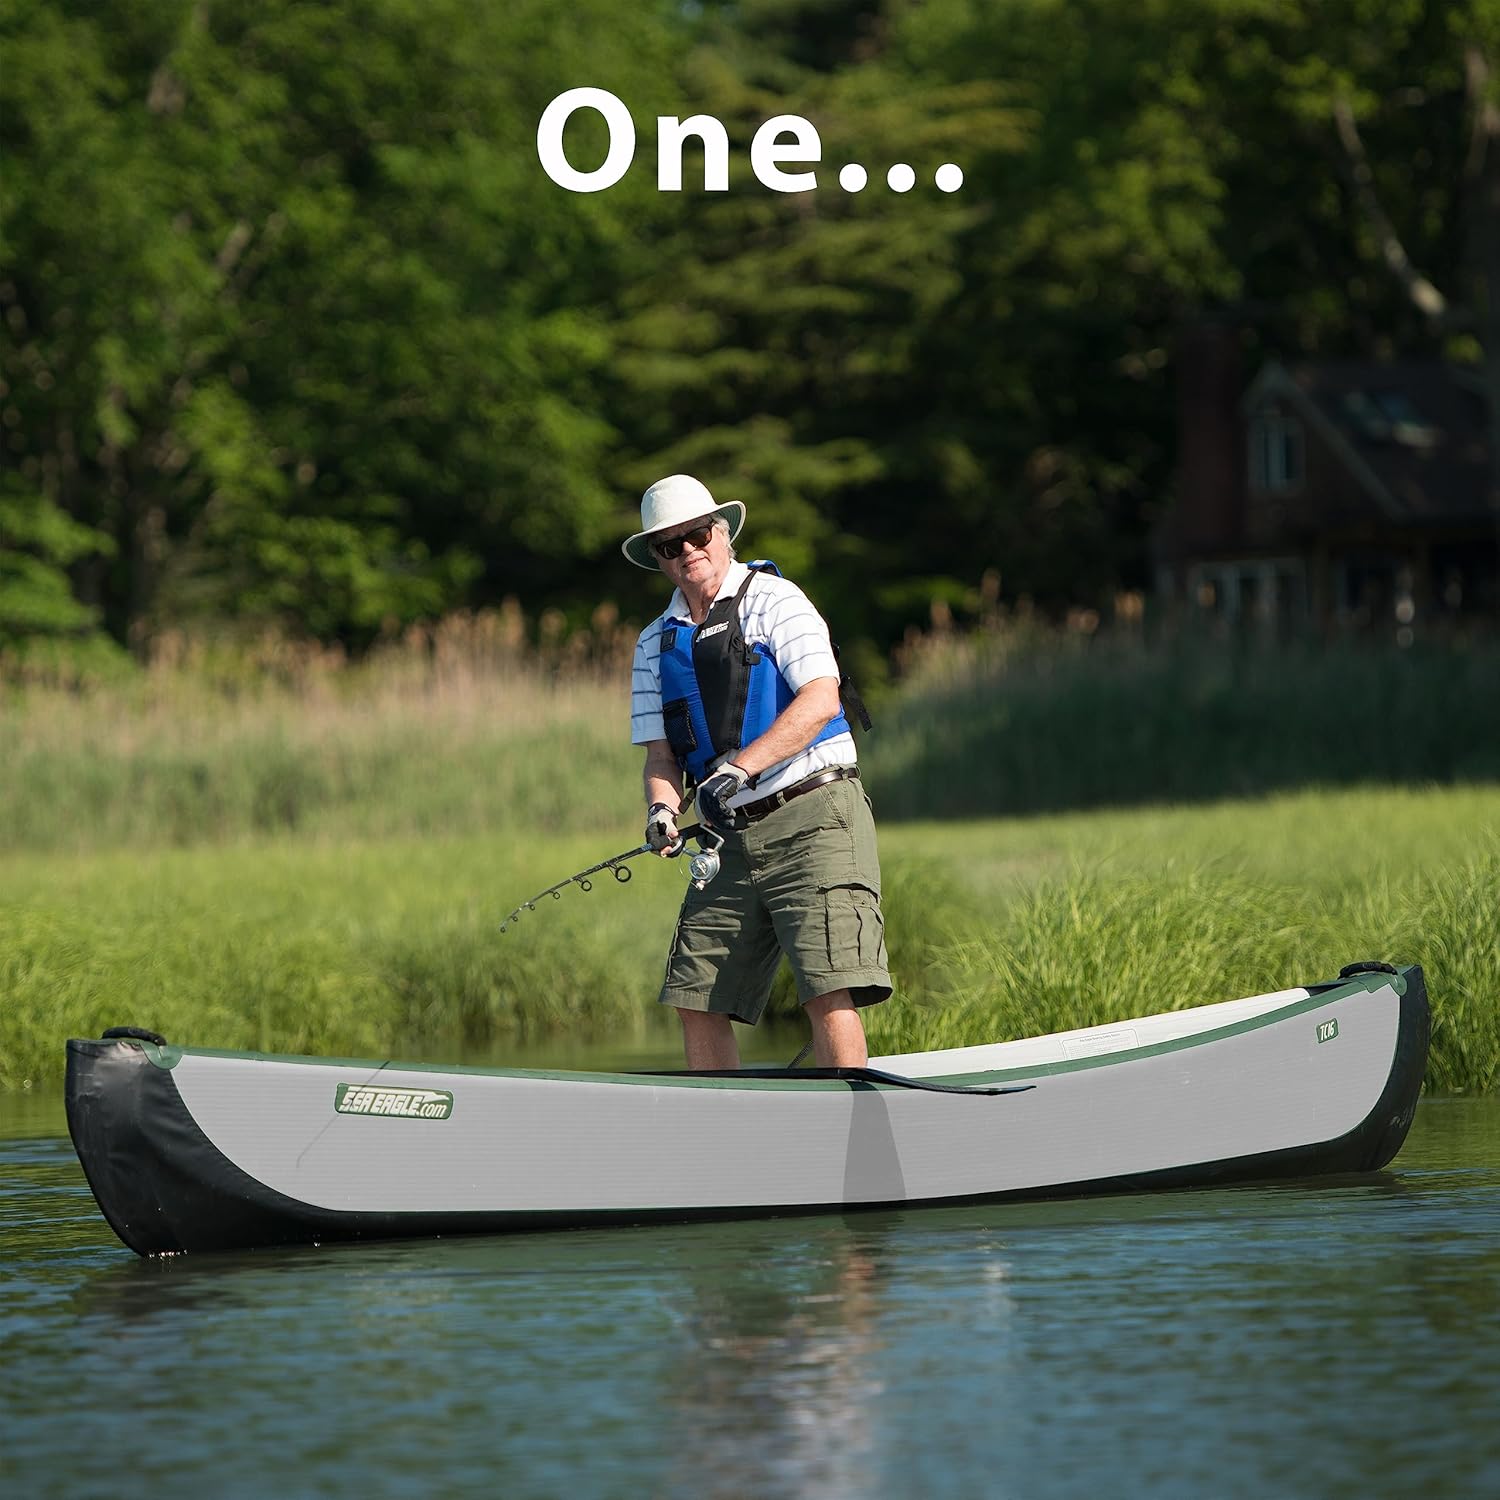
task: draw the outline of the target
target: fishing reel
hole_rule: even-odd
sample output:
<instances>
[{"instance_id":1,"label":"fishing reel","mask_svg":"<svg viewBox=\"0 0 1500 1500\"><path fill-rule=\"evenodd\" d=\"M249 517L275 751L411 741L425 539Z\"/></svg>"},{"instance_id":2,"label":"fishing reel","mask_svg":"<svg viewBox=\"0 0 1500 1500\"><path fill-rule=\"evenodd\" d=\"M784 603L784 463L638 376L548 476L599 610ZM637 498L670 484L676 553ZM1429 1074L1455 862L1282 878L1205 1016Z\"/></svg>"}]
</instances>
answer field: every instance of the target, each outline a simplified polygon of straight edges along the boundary
<instances>
[{"instance_id":1,"label":"fishing reel","mask_svg":"<svg viewBox=\"0 0 1500 1500\"><path fill-rule=\"evenodd\" d=\"M690 882L695 890L702 890L721 870L721 857L719 851L725 841L722 835L701 825L693 830L700 846L699 851L690 856L687 867ZM683 842L685 848L686 839L684 835Z\"/></svg>"}]
</instances>

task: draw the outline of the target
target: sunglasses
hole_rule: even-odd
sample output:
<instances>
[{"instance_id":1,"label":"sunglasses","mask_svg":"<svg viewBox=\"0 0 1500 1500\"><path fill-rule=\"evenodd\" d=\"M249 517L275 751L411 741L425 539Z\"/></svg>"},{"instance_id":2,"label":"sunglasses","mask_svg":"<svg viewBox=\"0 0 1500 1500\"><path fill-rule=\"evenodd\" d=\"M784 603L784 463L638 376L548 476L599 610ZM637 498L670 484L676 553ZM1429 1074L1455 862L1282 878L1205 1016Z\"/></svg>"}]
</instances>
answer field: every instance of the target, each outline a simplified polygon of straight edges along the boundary
<instances>
[{"instance_id":1,"label":"sunglasses","mask_svg":"<svg viewBox=\"0 0 1500 1500\"><path fill-rule=\"evenodd\" d=\"M652 549L658 557L667 560L674 560L680 557L686 547L691 546L696 549L706 549L715 528L714 522L710 521L689 532L670 539L652 544Z\"/></svg>"}]
</instances>

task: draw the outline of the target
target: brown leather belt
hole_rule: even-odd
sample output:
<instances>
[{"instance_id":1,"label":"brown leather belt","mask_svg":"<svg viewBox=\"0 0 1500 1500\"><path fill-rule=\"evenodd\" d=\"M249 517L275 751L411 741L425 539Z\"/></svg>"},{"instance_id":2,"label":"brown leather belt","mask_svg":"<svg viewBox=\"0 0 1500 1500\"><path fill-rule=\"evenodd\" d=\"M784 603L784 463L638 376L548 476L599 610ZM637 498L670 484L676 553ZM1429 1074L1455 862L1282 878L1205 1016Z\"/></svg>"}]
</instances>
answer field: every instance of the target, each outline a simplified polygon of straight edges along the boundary
<instances>
[{"instance_id":1,"label":"brown leather belt","mask_svg":"<svg viewBox=\"0 0 1500 1500\"><path fill-rule=\"evenodd\" d=\"M826 769L812 774L791 786L758 800L732 808L737 826L758 821L795 798L834 782L859 779L858 767L839 766Z\"/></svg>"}]
</instances>

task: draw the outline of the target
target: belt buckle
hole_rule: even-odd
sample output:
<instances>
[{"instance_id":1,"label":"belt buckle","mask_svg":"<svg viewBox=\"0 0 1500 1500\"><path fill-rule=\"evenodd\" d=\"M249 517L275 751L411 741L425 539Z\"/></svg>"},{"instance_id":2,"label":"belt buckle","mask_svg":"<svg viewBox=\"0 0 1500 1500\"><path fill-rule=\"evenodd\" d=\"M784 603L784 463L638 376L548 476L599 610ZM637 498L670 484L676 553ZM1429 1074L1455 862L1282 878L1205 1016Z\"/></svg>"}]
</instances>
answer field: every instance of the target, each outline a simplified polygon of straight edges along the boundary
<instances>
[{"instance_id":1,"label":"belt buckle","mask_svg":"<svg viewBox=\"0 0 1500 1500\"><path fill-rule=\"evenodd\" d=\"M786 804L791 789L784 789L748 804L739 810L744 820L745 827L777 810Z\"/></svg>"},{"instance_id":2,"label":"belt buckle","mask_svg":"<svg viewBox=\"0 0 1500 1500\"><path fill-rule=\"evenodd\" d=\"M736 810L744 819L744 828L786 805L795 797L818 786L843 778L843 774L836 767L831 770L812 772L800 781Z\"/></svg>"},{"instance_id":3,"label":"belt buckle","mask_svg":"<svg viewBox=\"0 0 1500 1500\"><path fill-rule=\"evenodd\" d=\"M773 794L766 798L757 800L737 810L737 831L744 831L761 818L774 811L777 805L776 798L780 794Z\"/></svg>"}]
</instances>

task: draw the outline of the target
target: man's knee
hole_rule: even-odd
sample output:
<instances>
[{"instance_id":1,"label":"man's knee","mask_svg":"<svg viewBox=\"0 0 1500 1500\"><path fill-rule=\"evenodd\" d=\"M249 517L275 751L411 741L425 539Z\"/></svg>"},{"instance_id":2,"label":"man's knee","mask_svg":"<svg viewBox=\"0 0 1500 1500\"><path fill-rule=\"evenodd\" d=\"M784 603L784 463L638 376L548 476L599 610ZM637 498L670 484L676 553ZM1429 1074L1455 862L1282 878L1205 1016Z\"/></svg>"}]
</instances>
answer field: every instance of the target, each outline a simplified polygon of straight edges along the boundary
<instances>
[{"instance_id":1,"label":"man's knee","mask_svg":"<svg viewBox=\"0 0 1500 1500\"><path fill-rule=\"evenodd\" d=\"M817 1020L828 1016L837 1011L856 1009L849 989L844 988L809 999L804 1005L804 1010L810 1019Z\"/></svg>"},{"instance_id":2,"label":"man's knee","mask_svg":"<svg viewBox=\"0 0 1500 1500\"><path fill-rule=\"evenodd\" d=\"M682 1022L685 1031L719 1034L731 1030L731 1018L726 1015L695 1010L674 1006Z\"/></svg>"}]
</instances>

